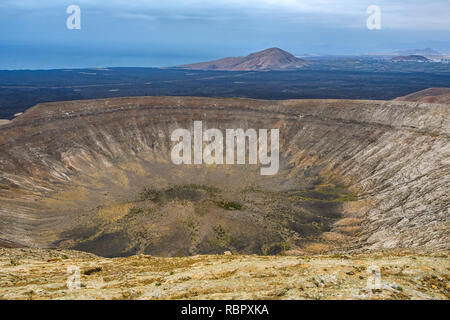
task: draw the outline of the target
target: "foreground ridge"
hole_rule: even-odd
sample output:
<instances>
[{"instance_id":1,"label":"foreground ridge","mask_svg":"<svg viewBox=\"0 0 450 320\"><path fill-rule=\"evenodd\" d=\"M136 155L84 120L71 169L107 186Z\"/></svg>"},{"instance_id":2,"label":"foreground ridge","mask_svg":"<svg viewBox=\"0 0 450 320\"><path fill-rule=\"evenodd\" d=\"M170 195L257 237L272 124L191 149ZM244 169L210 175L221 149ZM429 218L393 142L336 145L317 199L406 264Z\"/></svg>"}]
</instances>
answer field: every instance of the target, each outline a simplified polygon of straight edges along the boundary
<instances>
[{"instance_id":1,"label":"foreground ridge","mask_svg":"<svg viewBox=\"0 0 450 320\"><path fill-rule=\"evenodd\" d=\"M403 253L379 253L367 255L295 256L217 255L171 258L158 258L142 255L125 258L107 259L84 253L73 251L61 251L37 249L0 249L0 299L267 299L450 299L449 287L448 254L444 253L427 256ZM67 269L74 266L80 267L81 288L77 290L68 290L67 285ZM375 268L380 271L380 286L372 289L367 287L368 279L373 276L370 271Z\"/></svg>"}]
</instances>

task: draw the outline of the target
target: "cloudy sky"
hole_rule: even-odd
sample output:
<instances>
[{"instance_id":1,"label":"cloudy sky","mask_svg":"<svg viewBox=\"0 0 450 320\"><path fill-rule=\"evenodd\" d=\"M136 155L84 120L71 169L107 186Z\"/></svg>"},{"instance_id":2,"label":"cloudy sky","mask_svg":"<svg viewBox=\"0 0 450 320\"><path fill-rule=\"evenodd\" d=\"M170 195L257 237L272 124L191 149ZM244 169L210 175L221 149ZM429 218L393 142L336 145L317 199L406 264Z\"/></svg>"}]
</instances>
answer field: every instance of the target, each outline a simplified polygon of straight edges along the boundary
<instances>
[{"instance_id":1,"label":"cloudy sky","mask_svg":"<svg viewBox=\"0 0 450 320\"><path fill-rule=\"evenodd\" d=\"M114 66L167 66L229 56L244 55L254 51L276 46L296 54L357 54L429 47L450 53L450 1L446 0L192 0L68 0L0 0L0 69L87 67ZM78 5L81 9L81 30L68 30L66 26L67 15L66 10L69 5ZM368 15L366 11L371 4L381 7L381 30L368 30L366 26Z\"/></svg>"}]
</instances>

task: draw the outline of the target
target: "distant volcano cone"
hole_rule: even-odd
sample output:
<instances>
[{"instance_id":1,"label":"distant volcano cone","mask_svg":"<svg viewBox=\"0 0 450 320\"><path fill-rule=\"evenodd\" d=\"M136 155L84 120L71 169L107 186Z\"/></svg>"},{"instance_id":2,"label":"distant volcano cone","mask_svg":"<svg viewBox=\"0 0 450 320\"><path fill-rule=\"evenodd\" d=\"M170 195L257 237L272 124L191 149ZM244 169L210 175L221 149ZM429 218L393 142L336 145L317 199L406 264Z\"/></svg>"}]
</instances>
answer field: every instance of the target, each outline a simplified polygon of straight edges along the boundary
<instances>
[{"instance_id":1,"label":"distant volcano cone","mask_svg":"<svg viewBox=\"0 0 450 320\"><path fill-rule=\"evenodd\" d=\"M280 70L294 70L303 67L309 63L304 60L296 57L288 52L285 51L278 48L271 48L259 52L253 53L245 57L233 57L207 62L179 66L179 68L194 70L211 70L234 71L257 71Z\"/></svg>"}]
</instances>

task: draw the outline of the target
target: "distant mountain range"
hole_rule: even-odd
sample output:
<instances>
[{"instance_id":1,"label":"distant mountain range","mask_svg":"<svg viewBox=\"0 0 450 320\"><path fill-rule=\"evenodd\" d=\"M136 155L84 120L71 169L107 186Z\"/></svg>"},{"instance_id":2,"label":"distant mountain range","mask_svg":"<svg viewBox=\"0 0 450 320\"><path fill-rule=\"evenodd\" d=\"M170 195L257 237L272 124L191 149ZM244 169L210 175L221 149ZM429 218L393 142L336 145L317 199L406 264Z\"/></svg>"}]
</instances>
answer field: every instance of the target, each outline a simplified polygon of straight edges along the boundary
<instances>
[{"instance_id":1,"label":"distant mountain range","mask_svg":"<svg viewBox=\"0 0 450 320\"><path fill-rule=\"evenodd\" d=\"M431 59L433 58L446 56L447 55L443 53L430 48L426 48L422 49L417 49L399 50L384 52L374 52L368 55L385 56L413 56L411 55L423 56Z\"/></svg>"},{"instance_id":2,"label":"distant mountain range","mask_svg":"<svg viewBox=\"0 0 450 320\"><path fill-rule=\"evenodd\" d=\"M395 57L390 60L392 62L428 62L432 60L420 55L408 55L406 56L399 56Z\"/></svg>"},{"instance_id":3,"label":"distant mountain range","mask_svg":"<svg viewBox=\"0 0 450 320\"><path fill-rule=\"evenodd\" d=\"M253 53L245 57L231 57L207 62L203 62L179 66L177 68L193 70L211 70L234 71L259 71L282 70L293 70L301 68L309 63L302 59L296 57L290 53L278 48L271 48L259 52Z\"/></svg>"},{"instance_id":4,"label":"distant mountain range","mask_svg":"<svg viewBox=\"0 0 450 320\"><path fill-rule=\"evenodd\" d=\"M402 50L395 52L395 55L404 56L413 55L432 56L439 56L443 54L439 52L430 48L426 48L424 49L420 49L406 50Z\"/></svg>"}]
</instances>

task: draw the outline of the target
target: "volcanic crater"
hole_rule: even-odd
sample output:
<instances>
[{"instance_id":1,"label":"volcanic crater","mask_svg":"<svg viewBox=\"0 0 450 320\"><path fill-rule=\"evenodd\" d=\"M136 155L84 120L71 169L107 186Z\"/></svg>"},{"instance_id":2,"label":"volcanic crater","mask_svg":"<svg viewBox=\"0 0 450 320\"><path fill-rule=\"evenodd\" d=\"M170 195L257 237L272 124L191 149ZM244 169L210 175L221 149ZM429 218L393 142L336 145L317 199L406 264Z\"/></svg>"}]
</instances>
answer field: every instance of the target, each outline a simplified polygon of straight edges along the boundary
<instances>
[{"instance_id":1,"label":"volcanic crater","mask_svg":"<svg viewBox=\"0 0 450 320\"><path fill-rule=\"evenodd\" d=\"M218 254L228 251L245 254L289 254L370 251L392 249L427 251L447 249L449 244L449 175L450 135L449 105L396 101L306 100L269 101L245 99L223 99L184 97L135 97L49 103L35 106L0 128L0 246L76 249L107 257L129 256L142 253L158 256L185 256L201 254ZM193 121L202 121L205 128L232 129L280 129L280 170L275 176L262 176L257 165L174 165L171 161L171 133L178 128L193 130Z\"/></svg>"}]
</instances>

